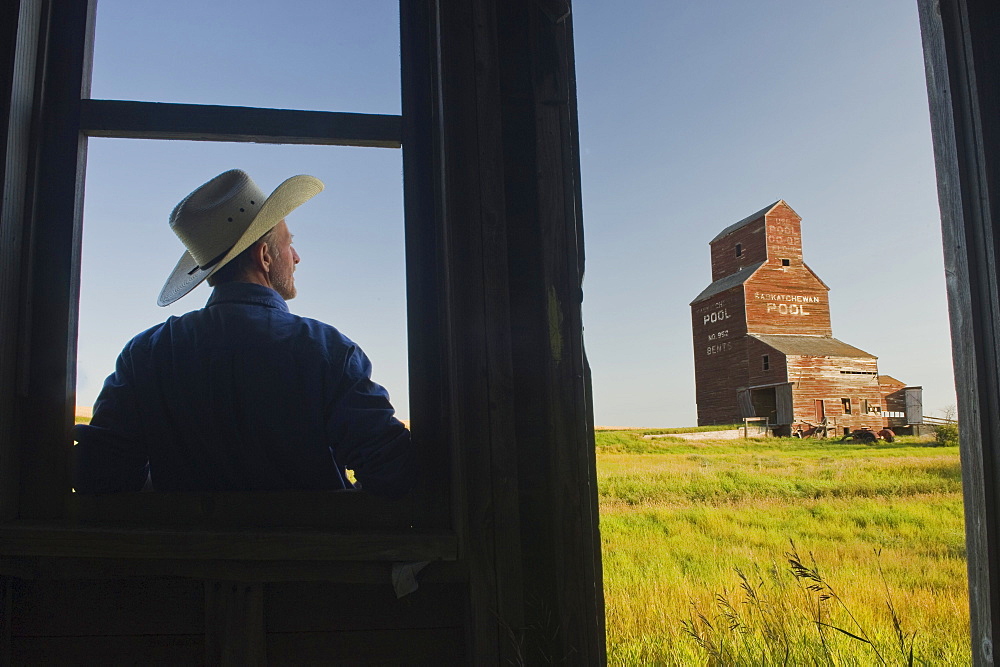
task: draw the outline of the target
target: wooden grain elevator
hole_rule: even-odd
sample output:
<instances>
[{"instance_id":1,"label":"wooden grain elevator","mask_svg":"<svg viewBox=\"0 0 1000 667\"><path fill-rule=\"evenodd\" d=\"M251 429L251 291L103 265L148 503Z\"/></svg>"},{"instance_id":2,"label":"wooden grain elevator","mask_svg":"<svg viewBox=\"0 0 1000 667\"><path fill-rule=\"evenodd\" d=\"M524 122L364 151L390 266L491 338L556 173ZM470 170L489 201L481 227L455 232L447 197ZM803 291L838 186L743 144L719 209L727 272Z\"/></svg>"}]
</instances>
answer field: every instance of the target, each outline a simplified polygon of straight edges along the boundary
<instances>
[{"instance_id":1,"label":"wooden grain elevator","mask_svg":"<svg viewBox=\"0 0 1000 667\"><path fill-rule=\"evenodd\" d=\"M776 434L812 435L819 429L826 435L841 435L865 426L877 430L887 425L886 406L887 389L880 385L876 356L833 338L827 285L804 263L801 236L801 217L781 199L722 230L711 242L712 283L691 302L699 424L735 424L746 418L763 419Z\"/></svg>"}]
</instances>

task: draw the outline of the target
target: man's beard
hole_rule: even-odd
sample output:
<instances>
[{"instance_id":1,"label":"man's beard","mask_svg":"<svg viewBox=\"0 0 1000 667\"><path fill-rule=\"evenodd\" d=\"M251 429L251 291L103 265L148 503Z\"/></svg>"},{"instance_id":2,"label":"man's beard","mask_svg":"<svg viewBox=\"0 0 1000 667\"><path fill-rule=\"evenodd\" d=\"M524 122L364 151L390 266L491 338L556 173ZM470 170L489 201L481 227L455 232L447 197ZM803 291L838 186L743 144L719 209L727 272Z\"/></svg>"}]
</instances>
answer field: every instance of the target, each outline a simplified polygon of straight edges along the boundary
<instances>
[{"instance_id":1,"label":"man's beard","mask_svg":"<svg viewBox=\"0 0 1000 667\"><path fill-rule=\"evenodd\" d=\"M274 264L271 280L273 289L286 301L294 298L297 294L293 279L294 265L286 267L282 260L277 260Z\"/></svg>"}]
</instances>

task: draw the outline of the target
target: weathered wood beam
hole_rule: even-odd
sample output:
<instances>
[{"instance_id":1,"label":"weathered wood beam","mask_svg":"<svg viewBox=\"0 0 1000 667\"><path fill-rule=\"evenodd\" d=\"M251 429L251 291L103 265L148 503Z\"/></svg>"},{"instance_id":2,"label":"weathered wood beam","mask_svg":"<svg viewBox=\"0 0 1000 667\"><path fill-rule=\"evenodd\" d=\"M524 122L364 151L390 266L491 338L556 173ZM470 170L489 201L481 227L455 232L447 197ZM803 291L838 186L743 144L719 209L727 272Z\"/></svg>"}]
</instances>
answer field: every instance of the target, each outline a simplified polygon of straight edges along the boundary
<instances>
[{"instance_id":1,"label":"weathered wood beam","mask_svg":"<svg viewBox=\"0 0 1000 667\"><path fill-rule=\"evenodd\" d=\"M387 115L186 104L86 99L81 101L80 131L86 135L93 137L270 143L400 148L401 144L401 118L397 115Z\"/></svg>"},{"instance_id":2,"label":"weathered wood beam","mask_svg":"<svg viewBox=\"0 0 1000 667\"><path fill-rule=\"evenodd\" d=\"M515 426L518 442L518 475L522 549L530 556L531 567L524 570L525 624L522 651L528 664L563 661L581 665L606 663L602 577L589 368L584 349L581 305L584 256L574 57L569 2L497 2L508 256Z\"/></svg>"},{"instance_id":3,"label":"weathered wood beam","mask_svg":"<svg viewBox=\"0 0 1000 667\"><path fill-rule=\"evenodd\" d=\"M0 556L0 577L12 577L24 580L70 580L74 579L95 580L119 580L123 578L181 577L191 579L270 582L333 582L347 584L371 584L386 585L391 579L392 561L296 560L181 559L135 558L81 558L37 556ZM435 562L420 572L419 579L420 586L442 584L459 585L467 580L466 565L459 561L445 560Z\"/></svg>"},{"instance_id":4,"label":"weathered wood beam","mask_svg":"<svg viewBox=\"0 0 1000 667\"><path fill-rule=\"evenodd\" d=\"M1000 219L1000 123L996 112L1000 104L1000 58L995 48L1000 39L1000 15L994 3L983 0L918 0L940 205L959 420L966 528L973 663L977 665L994 665L994 643L1000 632L1000 446L1000 272L997 267Z\"/></svg>"},{"instance_id":5,"label":"weathered wood beam","mask_svg":"<svg viewBox=\"0 0 1000 667\"><path fill-rule=\"evenodd\" d=\"M433 55L436 51L436 29L433 24L431 3L402 0L400 4L401 94L402 112L402 150L405 228L407 327L411 429L414 445L420 449L422 468L435 474L422 476L417 488L411 493L416 505L426 509L428 524L452 527L452 440L449 426L450 412L446 398L449 341L441 333L446 330L448 309L442 297L447 291L447 267L443 259L446 251L442 226L442 184L439 117L436 113L438 94L438 74Z\"/></svg>"},{"instance_id":6,"label":"weathered wood beam","mask_svg":"<svg viewBox=\"0 0 1000 667\"><path fill-rule=\"evenodd\" d=\"M520 641L525 623L523 569L525 558L519 539L521 517L518 503L517 454L510 342L509 292L503 166L503 130L499 110L499 56L495 0L439 0L437 22L439 94L442 102L438 123L443 217L440 221L446 254L441 258L446 268L446 327L450 429L457 446L454 450L456 524L462 557L470 562L470 657L479 665L521 664Z\"/></svg>"},{"instance_id":7,"label":"weathered wood beam","mask_svg":"<svg viewBox=\"0 0 1000 667\"><path fill-rule=\"evenodd\" d=\"M22 339L22 314L25 277L23 262L28 235L25 219L30 207L30 191L31 131L35 94L36 66L42 3L36 0L0 3L0 107L3 111L0 129L0 521L14 519L18 512L19 472L16 438L17 411L15 406L19 373L18 349Z\"/></svg>"},{"instance_id":8,"label":"weathered wood beam","mask_svg":"<svg viewBox=\"0 0 1000 667\"><path fill-rule=\"evenodd\" d=\"M304 532L283 530L229 530L211 531L180 528L173 530L110 528L68 528L27 524L0 525L0 542L5 556L28 556L96 558L215 559L297 561L343 560L348 561L399 561L454 560L457 552L455 537L447 533L421 533L417 534Z\"/></svg>"},{"instance_id":9,"label":"weathered wood beam","mask_svg":"<svg viewBox=\"0 0 1000 667\"><path fill-rule=\"evenodd\" d=\"M82 211L84 175L86 164L86 141L78 131L80 100L89 97L93 36L96 2L47 3L39 33L39 61L45 68L37 73L33 117L32 156L33 208L24 221L27 237L22 284L26 286L26 303L19 315L22 330L19 351L18 406L19 518L54 519L63 515L66 491L70 488L70 430L74 421Z\"/></svg>"}]
</instances>

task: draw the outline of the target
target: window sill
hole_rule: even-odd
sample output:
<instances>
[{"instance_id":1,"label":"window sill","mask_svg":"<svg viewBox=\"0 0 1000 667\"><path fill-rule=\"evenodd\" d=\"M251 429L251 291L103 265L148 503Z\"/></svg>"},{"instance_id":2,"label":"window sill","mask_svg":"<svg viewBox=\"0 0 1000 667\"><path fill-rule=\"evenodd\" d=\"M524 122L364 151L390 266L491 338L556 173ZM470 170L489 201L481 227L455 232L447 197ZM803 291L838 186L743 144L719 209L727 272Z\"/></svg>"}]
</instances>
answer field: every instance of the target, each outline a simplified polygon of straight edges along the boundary
<instances>
[{"instance_id":1,"label":"window sill","mask_svg":"<svg viewBox=\"0 0 1000 667\"><path fill-rule=\"evenodd\" d=\"M358 562L448 561L457 559L457 540L451 531L387 532L295 530L281 529L233 529L135 528L80 526L65 526L51 523L17 521L0 525L0 556L22 556L135 559L193 559L255 561L350 561Z\"/></svg>"},{"instance_id":2,"label":"window sill","mask_svg":"<svg viewBox=\"0 0 1000 667\"><path fill-rule=\"evenodd\" d=\"M425 498L414 495L395 501L356 491L285 491L279 492L172 493L149 492L94 495L71 493L64 498L66 525L141 528L158 528L184 531L202 529L212 530L273 529L307 532L375 532L410 535L415 529L431 532L450 528L447 511L437 507Z\"/></svg>"}]
</instances>

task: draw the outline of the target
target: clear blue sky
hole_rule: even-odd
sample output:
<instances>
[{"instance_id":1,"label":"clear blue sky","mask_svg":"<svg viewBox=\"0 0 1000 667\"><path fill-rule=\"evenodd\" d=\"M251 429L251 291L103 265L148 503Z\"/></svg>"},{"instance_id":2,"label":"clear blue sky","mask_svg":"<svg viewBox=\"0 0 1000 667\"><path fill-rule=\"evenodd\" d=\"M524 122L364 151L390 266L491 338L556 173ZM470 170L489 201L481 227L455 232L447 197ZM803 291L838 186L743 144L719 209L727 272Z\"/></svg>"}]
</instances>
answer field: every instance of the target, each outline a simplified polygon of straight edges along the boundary
<instances>
[{"instance_id":1,"label":"clear blue sky","mask_svg":"<svg viewBox=\"0 0 1000 667\"><path fill-rule=\"evenodd\" d=\"M879 356L880 371L924 387L925 413L936 414L954 403L939 224L916 3L893 0L826 2L701 2L575 0L574 4L587 264L584 307L585 339L593 371L596 422L609 425L678 426L696 422L689 301L710 282L708 242L722 228L781 197L801 215L805 260L830 287L834 336ZM182 249L165 222L173 205L197 185L229 167L244 167L267 192L293 173L310 173L327 182L327 190L288 218L301 256L293 311L332 323L358 342L374 360L376 380L387 386L403 417L407 415L405 320L400 152L393 150L92 139L88 166L79 365L78 404L91 405L120 348L135 332L204 303L210 290L202 286L167 310L155 307L155 297ZM398 27L395 1L172 2L100 0L93 97L385 113L399 112Z\"/></svg>"}]
</instances>

